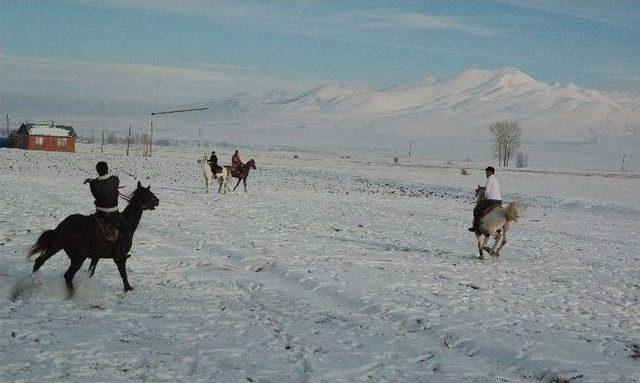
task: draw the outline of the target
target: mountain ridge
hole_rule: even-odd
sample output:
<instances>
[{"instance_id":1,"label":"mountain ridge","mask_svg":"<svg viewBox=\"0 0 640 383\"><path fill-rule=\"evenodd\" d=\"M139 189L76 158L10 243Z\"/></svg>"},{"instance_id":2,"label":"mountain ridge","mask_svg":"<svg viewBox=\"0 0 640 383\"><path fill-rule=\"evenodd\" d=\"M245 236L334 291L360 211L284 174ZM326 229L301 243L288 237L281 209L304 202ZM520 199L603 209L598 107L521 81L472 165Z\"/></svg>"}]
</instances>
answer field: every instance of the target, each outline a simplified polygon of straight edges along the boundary
<instances>
[{"instance_id":1,"label":"mountain ridge","mask_svg":"<svg viewBox=\"0 0 640 383\"><path fill-rule=\"evenodd\" d=\"M316 125L322 130L321 122L347 131L354 126L366 126L382 137L391 135L420 134L430 135L436 138L482 134L492 122L504 119L518 120L522 123L527 140L542 141L551 139L561 141L579 141L610 138L640 137L640 96L580 88L572 84L547 84L516 68L507 67L494 70L488 70L471 68L452 76L438 80L429 76L415 83L376 90L357 84L328 84L297 92L276 90L262 94L240 94L221 100L205 102L214 117L254 122L255 127L262 121L271 126L302 125Z\"/></svg>"}]
</instances>

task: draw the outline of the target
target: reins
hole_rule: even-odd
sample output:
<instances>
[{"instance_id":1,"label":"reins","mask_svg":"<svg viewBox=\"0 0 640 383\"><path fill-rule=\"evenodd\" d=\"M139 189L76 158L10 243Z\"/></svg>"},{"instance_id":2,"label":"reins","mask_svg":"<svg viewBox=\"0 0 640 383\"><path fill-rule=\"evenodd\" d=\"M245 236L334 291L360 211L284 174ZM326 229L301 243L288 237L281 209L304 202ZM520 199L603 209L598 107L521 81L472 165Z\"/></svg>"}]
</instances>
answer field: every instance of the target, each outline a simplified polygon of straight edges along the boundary
<instances>
[{"instance_id":1,"label":"reins","mask_svg":"<svg viewBox=\"0 0 640 383\"><path fill-rule=\"evenodd\" d=\"M119 192L119 197L128 202L130 202L132 197L132 196L124 194ZM173 205L180 206L180 204L171 202L169 201L163 201L163 204L171 204ZM142 206L148 209L150 208L143 203L141 203Z\"/></svg>"},{"instance_id":2,"label":"reins","mask_svg":"<svg viewBox=\"0 0 640 383\"><path fill-rule=\"evenodd\" d=\"M132 198L132 195L127 195L120 192L119 191L119 196L124 200L130 203ZM149 205L148 207L144 202L141 202L141 205L143 208L150 209ZM134 192L135 194L135 191Z\"/></svg>"}]
</instances>

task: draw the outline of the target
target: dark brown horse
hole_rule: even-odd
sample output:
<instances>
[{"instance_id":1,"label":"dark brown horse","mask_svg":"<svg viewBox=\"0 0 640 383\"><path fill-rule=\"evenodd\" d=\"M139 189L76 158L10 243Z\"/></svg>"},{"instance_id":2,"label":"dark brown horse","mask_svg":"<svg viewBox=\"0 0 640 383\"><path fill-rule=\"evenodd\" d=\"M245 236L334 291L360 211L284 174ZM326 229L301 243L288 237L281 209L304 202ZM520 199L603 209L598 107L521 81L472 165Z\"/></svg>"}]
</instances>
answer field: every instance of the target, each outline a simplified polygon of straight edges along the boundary
<instances>
[{"instance_id":1,"label":"dark brown horse","mask_svg":"<svg viewBox=\"0 0 640 383\"><path fill-rule=\"evenodd\" d=\"M257 169L253 158L246 163L242 166L242 170L234 169L229 166L225 166L230 170L232 176L239 179L237 183L233 189L235 191L241 180L243 183L245 192L247 192L246 181L247 178L251 169Z\"/></svg>"},{"instance_id":2,"label":"dark brown horse","mask_svg":"<svg viewBox=\"0 0 640 383\"><path fill-rule=\"evenodd\" d=\"M35 244L30 249L29 256L40 253L36 259L33 268L34 273L51 257L63 249L71 260L71 264L64 276L69 292L69 296L73 296L73 278L84 262L86 258L91 258L90 273L92 275L100 258L113 258L112 254L115 241L107 241L99 223L91 216L76 214L67 217L53 230L48 230L42 233ZM139 181L136 189L129 198L129 203L122 213L131 225L131 238L137 228L144 210L154 210L159 203L158 198L150 191L150 187L143 188ZM133 290L127 279L126 266L127 255L113 259L123 281L125 291ZM128 254L130 246L124 254Z\"/></svg>"}]
</instances>

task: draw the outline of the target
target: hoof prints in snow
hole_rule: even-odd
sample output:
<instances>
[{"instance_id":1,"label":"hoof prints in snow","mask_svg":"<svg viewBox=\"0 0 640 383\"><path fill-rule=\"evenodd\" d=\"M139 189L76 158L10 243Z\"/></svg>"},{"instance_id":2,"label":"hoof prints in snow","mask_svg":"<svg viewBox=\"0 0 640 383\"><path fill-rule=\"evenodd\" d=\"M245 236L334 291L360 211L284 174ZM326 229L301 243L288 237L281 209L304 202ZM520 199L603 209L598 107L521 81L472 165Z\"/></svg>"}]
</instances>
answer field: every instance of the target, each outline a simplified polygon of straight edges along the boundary
<instances>
[{"instance_id":1,"label":"hoof prints in snow","mask_svg":"<svg viewBox=\"0 0 640 383\"><path fill-rule=\"evenodd\" d=\"M130 191L137 177L154 189L161 200L158 209L143 216L128 265L129 277L136 290L124 295L116 268L109 260L100 261L94 278L86 278L87 263L78 275L75 299L65 300L63 274L69 263L64 253L57 254L33 277L23 255L42 230L53 227L67 214L92 211L92 199L80 180L92 175L98 156L0 150L0 266L0 330L5 337L0 348L0 381L256 381L292 382L377 381L511 381L633 382L637 371L638 320L637 253L640 245L628 215L599 215L580 207L591 203L555 204L553 198L532 193L518 183L505 183L531 205L532 222L518 222L500 260L477 261L474 241L467 231L472 200L461 189L426 168L402 181L402 168L376 164L366 176L361 173L362 164L344 165L342 170L302 169L284 160L261 164L249 179L249 193L205 194L196 158L105 157Z\"/></svg>"}]
</instances>

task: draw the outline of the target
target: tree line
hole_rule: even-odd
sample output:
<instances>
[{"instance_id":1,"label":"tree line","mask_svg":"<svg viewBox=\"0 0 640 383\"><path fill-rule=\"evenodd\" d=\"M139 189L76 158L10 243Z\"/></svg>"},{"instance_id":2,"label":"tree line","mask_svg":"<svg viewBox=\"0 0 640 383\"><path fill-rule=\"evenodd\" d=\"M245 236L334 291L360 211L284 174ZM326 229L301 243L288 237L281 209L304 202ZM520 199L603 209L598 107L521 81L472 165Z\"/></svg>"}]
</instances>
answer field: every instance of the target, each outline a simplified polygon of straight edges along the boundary
<instances>
[{"instance_id":1,"label":"tree line","mask_svg":"<svg viewBox=\"0 0 640 383\"><path fill-rule=\"evenodd\" d=\"M111 131L104 131L104 144L127 144L128 138L126 133L122 136L115 132ZM130 141L129 141L131 145L148 145L150 141L150 137L148 133L142 133L136 132L131 135ZM96 134L93 130L89 135L79 134L79 141L92 144L102 143L102 137L101 133Z\"/></svg>"},{"instance_id":2,"label":"tree line","mask_svg":"<svg viewBox=\"0 0 640 383\"><path fill-rule=\"evenodd\" d=\"M528 160L526 154L522 152L518 152L522 143L522 128L519 122L511 120L505 120L501 121L498 121L490 125L489 130L493 136L493 147L494 153L498 159L498 164L505 167L509 166L510 160L517 153L516 165L519 167L526 167Z\"/></svg>"}]
</instances>

